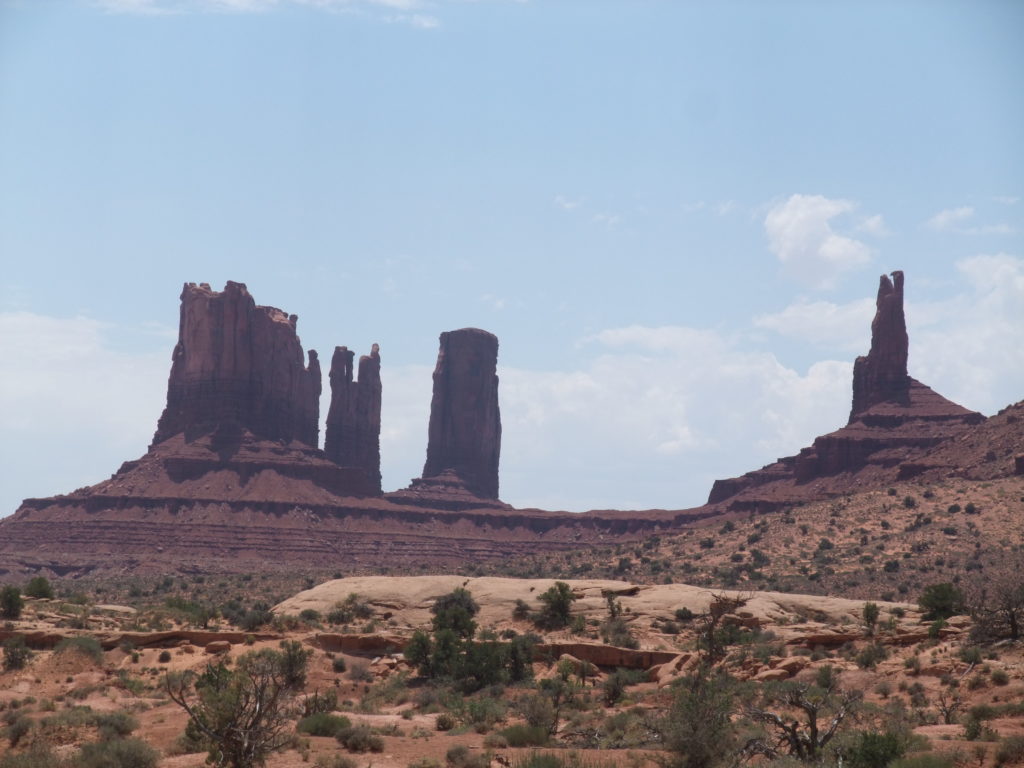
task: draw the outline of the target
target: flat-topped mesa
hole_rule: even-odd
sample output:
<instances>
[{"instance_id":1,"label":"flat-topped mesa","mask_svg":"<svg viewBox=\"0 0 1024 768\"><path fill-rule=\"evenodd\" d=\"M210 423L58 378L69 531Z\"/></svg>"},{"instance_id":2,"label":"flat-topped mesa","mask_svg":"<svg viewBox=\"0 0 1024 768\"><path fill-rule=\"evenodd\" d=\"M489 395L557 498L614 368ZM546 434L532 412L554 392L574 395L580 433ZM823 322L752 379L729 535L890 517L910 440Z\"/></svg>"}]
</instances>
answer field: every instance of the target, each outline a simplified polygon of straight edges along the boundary
<instances>
[{"instance_id":1,"label":"flat-topped mesa","mask_svg":"<svg viewBox=\"0 0 1024 768\"><path fill-rule=\"evenodd\" d=\"M498 476L501 430L498 396L498 377L496 373L498 338L492 334L475 327L441 333L439 352L433 378L433 387L427 456L423 472L424 480L449 472L458 476L469 491L480 498L497 500L499 485Z\"/></svg>"},{"instance_id":2,"label":"flat-topped mesa","mask_svg":"<svg viewBox=\"0 0 1024 768\"><path fill-rule=\"evenodd\" d=\"M358 379L354 381L354 352L343 346L335 347L330 370L331 402L327 418L324 451L329 459L340 465L363 469L371 485L380 493L381 487L380 456L380 438L382 391L380 372L379 344L373 344L371 354L359 357Z\"/></svg>"},{"instance_id":3,"label":"flat-topped mesa","mask_svg":"<svg viewBox=\"0 0 1024 768\"><path fill-rule=\"evenodd\" d=\"M245 429L262 438L289 442L294 440L316 448L319 435L319 399L321 391L321 372L316 352L310 349L307 367L296 328L298 318L273 307L257 306L244 284L228 281L222 293L212 290L208 284L185 283L181 296L179 335L173 354L166 405L154 436L154 446L182 432L188 439L224 428Z\"/></svg>"},{"instance_id":4,"label":"flat-topped mesa","mask_svg":"<svg viewBox=\"0 0 1024 768\"><path fill-rule=\"evenodd\" d=\"M859 356L855 361L853 377L853 399L849 423L853 423L858 415L875 405L886 401L909 406L911 381L907 368L909 342L904 313L904 276L902 271L893 271L891 282L888 275L881 275L876 302L876 312L871 325L872 335L870 350L868 356Z\"/></svg>"}]
</instances>

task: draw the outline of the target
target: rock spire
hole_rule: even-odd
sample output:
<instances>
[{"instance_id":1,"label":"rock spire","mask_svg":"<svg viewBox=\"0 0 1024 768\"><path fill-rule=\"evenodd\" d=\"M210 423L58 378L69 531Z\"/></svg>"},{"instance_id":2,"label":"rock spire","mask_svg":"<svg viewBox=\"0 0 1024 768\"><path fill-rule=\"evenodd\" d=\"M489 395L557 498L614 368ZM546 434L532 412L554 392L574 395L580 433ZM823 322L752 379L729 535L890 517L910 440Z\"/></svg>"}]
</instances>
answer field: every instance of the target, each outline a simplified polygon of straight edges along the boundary
<instances>
[{"instance_id":1,"label":"rock spire","mask_svg":"<svg viewBox=\"0 0 1024 768\"><path fill-rule=\"evenodd\" d=\"M904 276L902 271L894 271L891 280L888 275L881 275L876 302L876 312L871 325L872 335L869 355L857 357L854 365L852 406L849 422L853 422L858 415L874 405L884 402L908 405L911 380L907 368L909 344L904 312Z\"/></svg>"},{"instance_id":2,"label":"rock spire","mask_svg":"<svg viewBox=\"0 0 1024 768\"><path fill-rule=\"evenodd\" d=\"M179 338L173 352L166 406L159 420L154 439L154 446L181 432L189 439L220 429L245 429L260 437L288 442L295 440L315 448L318 444L321 373L316 351L309 350L308 365L304 364L302 345L296 333L297 318L276 308L256 305L244 284L229 281L222 292L213 291L208 284L185 283L181 296Z\"/></svg>"},{"instance_id":3,"label":"rock spire","mask_svg":"<svg viewBox=\"0 0 1024 768\"><path fill-rule=\"evenodd\" d=\"M424 481L447 473L457 475L468 490L480 498L497 499L501 428L498 398L498 378L496 373L498 338L492 334L475 327L441 333L440 348L434 373L427 456L423 472Z\"/></svg>"},{"instance_id":4,"label":"rock spire","mask_svg":"<svg viewBox=\"0 0 1024 768\"><path fill-rule=\"evenodd\" d=\"M371 354L359 357L358 379L354 380L354 352L343 346L335 347L330 370L331 402L327 418L324 451L328 458L341 466L362 468L371 484L379 493L381 489L380 454L380 437L382 393L379 346L373 343Z\"/></svg>"}]
</instances>

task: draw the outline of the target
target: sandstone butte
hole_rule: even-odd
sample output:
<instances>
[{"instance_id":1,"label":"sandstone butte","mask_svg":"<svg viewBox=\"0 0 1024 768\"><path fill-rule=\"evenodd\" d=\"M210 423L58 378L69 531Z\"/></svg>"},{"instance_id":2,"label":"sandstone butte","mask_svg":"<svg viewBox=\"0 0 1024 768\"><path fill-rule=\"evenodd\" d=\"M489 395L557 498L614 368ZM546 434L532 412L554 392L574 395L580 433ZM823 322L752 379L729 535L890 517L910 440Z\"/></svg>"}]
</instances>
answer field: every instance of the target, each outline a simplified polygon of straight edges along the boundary
<instances>
[{"instance_id":1,"label":"sandstone butte","mask_svg":"<svg viewBox=\"0 0 1024 768\"><path fill-rule=\"evenodd\" d=\"M462 329L441 334L423 475L405 489L382 494L380 480L381 357L377 345L354 366L354 352L337 346L330 367L331 398L323 451L318 448L320 369L316 352L303 353L295 315L256 304L243 284L229 282L221 293L204 284L186 284L182 293L179 337L173 353L166 406L147 454L125 464L107 480L62 496L25 500L15 514L0 521L0 569L47 568L59 574L105 568L164 570L168 567L231 571L293 568L299 564L347 568L428 565L434 567L635 540L681 528L705 518L735 510L764 511L886 485L905 478L996 477L1024 472L1024 439L1019 406L988 419L947 400L909 376L902 273L881 277L870 352L856 361L850 423L794 455L737 478L716 481L707 504L693 509L571 513L512 508L497 497L501 429L496 368L498 338L480 329Z\"/></svg>"}]
</instances>

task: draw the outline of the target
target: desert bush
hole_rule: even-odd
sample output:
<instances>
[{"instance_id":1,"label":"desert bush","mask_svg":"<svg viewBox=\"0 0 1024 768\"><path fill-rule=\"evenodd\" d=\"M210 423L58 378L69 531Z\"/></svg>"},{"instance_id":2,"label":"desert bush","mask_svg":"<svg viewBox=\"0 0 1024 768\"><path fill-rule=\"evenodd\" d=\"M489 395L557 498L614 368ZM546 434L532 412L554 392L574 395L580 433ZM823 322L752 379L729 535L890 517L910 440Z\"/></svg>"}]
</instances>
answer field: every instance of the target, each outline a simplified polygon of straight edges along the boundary
<instances>
[{"instance_id":1,"label":"desert bush","mask_svg":"<svg viewBox=\"0 0 1024 768\"><path fill-rule=\"evenodd\" d=\"M344 658L340 656L335 656L332 660L331 666L333 671L339 674L344 673L347 669L347 664Z\"/></svg>"},{"instance_id":2,"label":"desert bush","mask_svg":"<svg viewBox=\"0 0 1024 768\"><path fill-rule=\"evenodd\" d=\"M876 768L880 766L888 766L895 760L903 756L906 750L906 743L895 733L859 732L854 737L851 744L842 750L843 764L846 768Z\"/></svg>"},{"instance_id":3,"label":"desert bush","mask_svg":"<svg viewBox=\"0 0 1024 768\"><path fill-rule=\"evenodd\" d=\"M370 604L355 593L351 593L345 600L337 603L328 613L326 617L327 623L342 625L352 623L359 620L367 620L373 616L373 610Z\"/></svg>"},{"instance_id":4,"label":"desert bush","mask_svg":"<svg viewBox=\"0 0 1024 768\"><path fill-rule=\"evenodd\" d=\"M955 759L952 755L942 754L931 752L924 752L900 758L892 762L888 768L953 768L957 763Z\"/></svg>"},{"instance_id":5,"label":"desert bush","mask_svg":"<svg viewBox=\"0 0 1024 768\"><path fill-rule=\"evenodd\" d=\"M690 621L696 617L696 614L686 607L681 607L683 608L676 609L674 613L675 620L681 622L686 622Z\"/></svg>"},{"instance_id":6,"label":"desert bush","mask_svg":"<svg viewBox=\"0 0 1024 768\"><path fill-rule=\"evenodd\" d=\"M55 596L51 584L45 577L40 575L32 578L27 584L25 588L25 595L29 597L51 599Z\"/></svg>"},{"instance_id":7,"label":"desert bush","mask_svg":"<svg viewBox=\"0 0 1024 768\"><path fill-rule=\"evenodd\" d=\"M919 605L925 612L924 618L928 620L946 619L952 616L961 614L964 610L964 597L961 591L950 582L928 585L918 600Z\"/></svg>"},{"instance_id":8,"label":"desert bush","mask_svg":"<svg viewBox=\"0 0 1024 768\"><path fill-rule=\"evenodd\" d=\"M337 710L338 698L337 691L333 688L329 688L323 693L316 691L302 702L303 715L307 716L322 713L329 713Z\"/></svg>"},{"instance_id":9,"label":"desert bush","mask_svg":"<svg viewBox=\"0 0 1024 768\"><path fill-rule=\"evenodd\" d=\"M520 724L516 724L502 730L500 734L507 742L510 747L543 746L547 744L549 737L548 728L541 726L535 726Z\"/></svg>"},{"instance_id":10,"label":"desert bush","mask_svg":"<svg viewBox=\"0 0 1024 768\"><path fill-rule=\"evenodd\" d=\"M858 666L863 669L872 669L881 661L888 657L888 653L883 645L874 643L864 647L855 657L855 661Z\"/></svg>"},{"instance_id":11,"label":"desert bush","mask_svg":"<svg viewBox=\"0 0 1024 768\"><path fill-rule=\"evenodd\" d=\"M55 653L75 652L90 658L97 663L102 663L103 659L103 649L99 642L96 638L89 636L75 636L77 637L66 638L60 641L55 647Z\"/></svg>"},{"instance_id":12,"label":"desert bush","mask_svg":"<svg viewBox=\"0 0 1024 768\"><path fill-rule=\"evenodd\" d=\"M455 745L447 750L446 755L446 764L455 768L489 768L490 762L490 758L485 754L473 755L469 748L464 745Z\"/></svg>"},{"instance_id":13,"label":"desert bush","mask_svg":"<svg viewBox=\"0 0 1024 768\"><path fill-rule=\"evenodd\" d=\"M995 766L1024 764L1024 736L1008 736L1001 741L997 747L995 753Z\"/></svg>"},{"instance_id":14,"label":"desert bush","mask_svg":"<svg viewBox=\"0 0 1024 768\"><path fill-rule=\"evenodd\" d=\"M32 655L31 651L27 646L23 635L14 635L3 642L3 668L7 670L23 669Z\"/></svg>"},{"instance_id":15,"label":"desert bush","mask_svg":"<svg viewBox=\"0 0 1024 768\"><path fill-rule=\"evenodd\" d=\"M349 757L342 755L329 755L321 754L316 759L314 763L314 768L357 768L357 762Z\"/></svg>"},{"instance_id":16,"label":"desert bush","mask_svg":"<svg viewBox=\"0 0 1024 768\"><path fill-rule=\"evenodd\" d=\"M990 676L991 681L996 685L1001 686L1007 685L1009 681L1008 673L1002 669L994 669Z\"/></svg>"},{"instance_id":17,"label":"desert bush","mask_svg":"<svg viewBox=\"0 0 1024 768\"><path fill-rule=\"evenodd\" d=\"M378 735L374 734L371 728L365 725L359 725L342 730L334 737L350 752L362 753L369 752L379 753L384 751L384 740Z\"/></svg>"},{"instance_id":18,"label":"desert bush","mask_svg":"<svg viewBox=\"0 0 1024 768\"><path fill-rule=\"evenodd\" d=\"M442 732L449 731L455 727L456 723L455 719L450 713L442 712L435 720L435 729Z\"/></svg>"},{"instance_id":19,"label":"desert bush","mask_svg":"<svg viewBox=\"0 0 1024 768\"><path fill-rule=\"evenodd\" d=\"M269 650L242 655L233 671L223 663L208 666L204 674L197 678L190 672L165 677L165 686L171 700L183 708L190 717L185 737L208 749L211 761L232 768L247 768L254 764L262 764L269 754L289 744L293 737L290 726L294 715L293 699L298 690L286 682L295 677L295 670L289 668L283 654Z\"/></svg>"},{"instance_id":20,"label":"desert bush","mask_svg":"<svg viewBox=\"0 0 1024 768\"><path fill-rule=\"evenodd\" d=\"M99 731L100 737L105 740L123 738L129 735L138 728L139 724L137 719L129 713L124 711L100 713L95 714L95 724Z\"/></svg>"},{"instance_id":21,"label":"desert bush","mask_svg":"<svg viewBox=\"0 0 1024 768\"><path fill-rule=\"evenodd\" d=\"M0 618L12 620L20 618L23 605L20 589L11 585L0 588Z\"/></svg>"},{"instance_id":22,"label":"desert bush","mask_svg":"<svg viewBox=\"0 0 1024 768\"><path fill-rule=\"evenodd\" d=\"M657 726L666 749L672 755L665 764L673 768L709 768L729 762L733 758L735 731L731 721L737 684L728 674L721 672L711 673L702 667L695 673L673 684L674 693L669 712Z\"/></svg>"},{"instance_id":23,"label":"desert bush","mask_svg":"<svg viewBox=\"0 0 1024 768\"><path fill-rule=\"evenodd\" d=\"M47 744L38 744L32 746L29 751L21 754L8 754L0 759L0 768L64 768L64 762L53 753L51 747Z\"/></svg>"},{"instance_id":24,"label":"desert bush","mask_svg":"<svg viewBox=\"0 0 1024 768\"><path fill-rule=\"evenodd\" d=\"M167 650L162 650L159 655L157 659L158 663L169 663L172 659L172 654Z\"/></svg>"},{"instance_id":25,"label":"desert bush","mask_svg":"<svg viewBox=\"0 0 1024 768\"><path fill-rule=\"evenodd\" d=\"M535 618L536 625L545 629L559 629L565 627L569 622L572 604L577 598L573 594L569 585L564 582L556 581L552 586L538 597L543 606Z\"/></svg>"},{"instance_id":26,"label":"desert bush","mask_svg":"<svg viewBox=\"0 0 1024 768\"><path fill-rule=\"evenodd\" d=\"M138 739L124 739L104 741L84 745L74 761L75 768L156 768L160 755L145 742Z\"/></svg>"},{"instance_id":27,"label":"desert bush","mask_svg":"<svg viewBox=\"0 0 1024 768\"><path fill-rule=\"evenodd\" d=\"M32 721L26 716L19 713L11 721L2 731L3 735L8 741L11 748L16 747L23 737L32 729L33 725Z\"/></svg>"},{"instance_id":28,"label":"desert bush","mask_svg":"<svg viewBox=\"0 0 1024 768\"><path fill-rule=\"evenodd\" d=\"M351 722L347 717L321 712L304 717L297 723L296 728L298 732L314 736L331 737L336 737L343 731L351 728Z\"/></svg>"},{"instance_id":29,"label":"desert bush","mask_svg":"<svg viewBox=\"0 0 1024 768\"><path fill-rule=\"evenodd\" d=\"M422 757L408 764L408 768L441 768L441 764L437 759L430 757Z\"/></svg>"}]
</instances>

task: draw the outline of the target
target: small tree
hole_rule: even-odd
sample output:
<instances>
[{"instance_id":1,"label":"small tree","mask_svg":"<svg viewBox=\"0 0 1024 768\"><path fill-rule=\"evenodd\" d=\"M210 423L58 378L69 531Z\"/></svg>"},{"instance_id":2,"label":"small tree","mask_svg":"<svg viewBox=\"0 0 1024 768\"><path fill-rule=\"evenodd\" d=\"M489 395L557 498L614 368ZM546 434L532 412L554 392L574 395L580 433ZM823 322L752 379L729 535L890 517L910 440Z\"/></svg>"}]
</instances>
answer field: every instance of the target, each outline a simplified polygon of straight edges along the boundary
<instances>
[{"instance_id":1,"label":"small tree","mask_svg":"<svg viewBox=\"0 0 1024 768\"><path fill-rule=\"evenodd\" d=\"M750 739L744 749L747 754L759 754L772 759L788 754L803 762L814 763L820 760L823 750L839 732L845 720L855 712L861 699L861 692L840 690L833 684L826 689L804 682L786 681L765 687L762 705L748 707L746 713L750 719L765 726L770 734L766 737Z\"/></svg>"},{"instance_id":2,"label":"small tree","mask_svg":"<svg viewBox=\"0 0 1024 768\"><path fill-rule=\"evenodd\" d=\"M54 593L51 584L45 577L40 575L33 578L29 581L25 588L25 595L34 598L40 598L53 599Z\"/></svg>"},{"instance_id":3,"label":"small tree","mask_svg":"<svg viewBox=\"0 0 1024 768\"><path fill-rule=\"evenodd\" d=\"M862 616L866 629L868 635L873 635L880 615L880 610L878 605L873 602L866 602L863 607Z\"/></svg>"},{"instance_id":4,"label":"small tree","mask_svg":"<svg viewBox=\"0 0 1024 768\"><path fill-rule=\"evenodd\" d=\"M696 672L675 684L675 693L669 712L657 726L666 749L673 755L663 763L670 768L711 768L734 763L737 750L735 727L731 721L737 690L737 682L723 671L713 672L702 665Z\"/></svg>"},{"instance_id":5,"label":"small tree","mask_svg":"<svg viewBox=\"0 0 1024 768\"><path fill-rule=\"evenodd\" d=\"M722 619L729 614L744 606L748 601L746 597L740 596L731 597L724 594L713 594L707 613L701 617L701 626L698 632L698 646L707 662L713 663L725 655L725 642L722 636L721 625Z\"/></svg>"},{"instance_id":6,"label":"small tree","mask_svg":"<svg viewBox=\"0 0 1024 768\"><path fill-rule=\"evenodd\" d=\"M918 601L919 605L925 612L924 618L928 620L946 619L952 616L963 613L965 609L964 597L961 591L951 583L947 582L927 586Z\"/></svg>"},{"instance_id":7,"label":"small tree","mask_svg":"<svg viewBox=\"0 0 1024 768\"><path fill-rule=\"evenodd\" d=\"M16 619L20 618L23 605L20 590L16 587L8 585L0 589L0 617L7 619Z\"/></svg>"},{"instance_id":8,"label":"small tree","mask_svg":"<svg viewBox=\"0 0 1024 768\"><path fill-rule=\"evenodd\" d=\"M572 603L577 599L569 585L561 581L556 581L553 586L537 597L544 605L536 618L537 625L546 629L558 629L567 626L570 618Z\"/></svg>"},{"instance_id":9,"label":"small tree","mask_svg":"<svg viewBox=\"0 0 1024 768\"><path fill-rule=\"evenodd\" d=\"M984 579L978 579L969 587L967 600L974 623L971 635L979 640L990 641L1005 638L1017 640L1024 636L1024 575L1016 568L1006 565L987 571Z\"/></svg>"},{"instance_id":10,"label":"small tree","mask_svg":"<svg viewBox=\"0 0 1024 768\"><path fill-rule=\"evenodd\" d=\"M3 666L5 670L21 669L25 666L32 654L25 642L24 636L20 635L14 635L3 642Z\"/></svg>"},{"instance_id":11,"label":"small tree","mask_svg":"<svg viewBox=\"0 0 1024 768\"><path fill-rule=\"evenodd\" d=\"M168 675L165 679L166 689L171 699L185 710L190 718L186 734L204 743L209 751L209 762L221 768L251 768L264 765L267 756L289 744L292 738L291 720L298 714L294 701L298 689L295 682L299 676L294 668L290 669L284 654L271 650L241 656L234 672L221 663L210 666L198 679L192 672ZM302 657L301 679L305 677L304 663L308 657Z\"/></svg>"}]
</instances>

